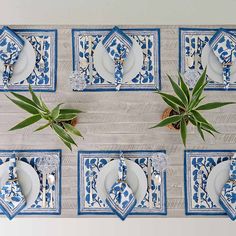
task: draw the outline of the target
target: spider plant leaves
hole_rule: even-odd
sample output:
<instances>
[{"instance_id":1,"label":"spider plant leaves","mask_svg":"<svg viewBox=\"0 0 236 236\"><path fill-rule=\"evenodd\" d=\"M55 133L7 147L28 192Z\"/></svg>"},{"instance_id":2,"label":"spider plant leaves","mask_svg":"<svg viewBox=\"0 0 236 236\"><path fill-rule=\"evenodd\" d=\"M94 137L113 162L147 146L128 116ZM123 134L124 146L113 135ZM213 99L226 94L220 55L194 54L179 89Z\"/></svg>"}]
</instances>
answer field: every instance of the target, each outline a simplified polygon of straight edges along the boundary
<instances>
[{"instance_id":1,"label":"spider plant leaves","mask_svg":"<svg viewBox=\"0 0 236 236\"><path fill-rule=\"evenodd\" d=\"M6 97L19 107L28 112L32 114L39 114L39 113L38 109L33 106L29 104L19 100L13 99L6 95Z\"/></svg>"},{"instance_id":2,"label":"spider plant leaves","mask_svg":"<svg viewBox=\"0 0 236 236\"><path fill-rule=\"evenodd\" d=\"M80 130L78 130L74 127L71 125L67 123L64 123L63 121L63 125L66 130L66 131L70 132L70 133L78 136L83 137L81 133L78 131Z\"/></svg>"},{"instance_id":3,"label":"spider plant leaves","mask_svg":"<svg viewBox=\"0 0 236 236\"><path fill-rule=\"evenodd\" d=\"M195 109L198 110L209 110L219 108L227 105L234 104L236 103L234 102L213 102L211 103L207 103L200 106Z\"/></svg>"},{"instance_id":4,"label":"spider plant leaves","mask_svg":"<svg viewBox=\"0 0 236 236\"><path fill-rule=\"evenodd\" d=\"M71 143L67 142L63 139L60 137L59 137L62 142L71 150L69 151L72 151L72 147Z\"/></svg>"},{"instance_id":5,"label":"spider plant leaves","mask_svg":"<svg viewBox=\"0 0 236 236\"><path fill-rule=\"evenodd\" d=\"M16 92L11 92L11 94L20 100L36 108L37 110L38 107L34 102L25 96L24 96L20 94L14 93Z\"/></svg>"},{"instance_id":6,"label":"spider plant leaves","mask_svg":"<svg viewBox=\"0 0 236 236\"><path fill-rule=\"evenodd\" d=\"M29 117L16 125L9 130L10 131L11 131L24 128L35 123L41 119L42 118L41 115L37 114L38 115L34 115L30 117Z\"/></svg>"},{"instance_id":7,"label":"spider plant leaves","mask_svg":"<svg viewBox=\"0 0 236 236\"><path fill-rule=\"evenodd\" d=\"M182 118L180 122L180 130L182 141L184 145L185 146L186 146L187 132L187 126L184 118Z\"/></svg>"},{"instance_id":8,"label":"spider plant leaves","mask_svg":"<svg viewBox=\"0 0 236 236\"><path fill-rule=\"evenodd\" d=\"M38 97L41 105L41 107L44 111L49 112L49 110L45 103L44 102L41 96L41 95Z\"/></svg>"},{"instance_id":9,"label":"spider plant leaves","mask_svg":"<svg viewBox=\"0 0 236 236\"><path fill-rule=\"evenodd\" d=\"M173 103L179 106L184 109L185 109L185 105L179 98L169 94L161 92L156 92L162 96L160 97L163 97L167 99Z\"/></svg>"},{"instance_id":10,"label":"spider plant leaves","mask_svg":"<svg viewBox=\"0 0 236 236\"><path fill-rule=\"evenodd\" d=\"M36 104L40 107L41 106L39 98L37 97L33 91L32 87L31 86L30 84L29 86L29 90L31 94L32 98L32 99L34 102Z\"/></svg>"},{"instance_id":11,"label":"spider plant leaves","mask_svg":"<svg viewBox=\"0 0 236 236\"><path fill-rule=\"evenodd\" d=\"M184 105L185 106L189 105L188 104L188 100L185 94L179 85L175 82L174 81L168 74L168 77L171 83L173 89L176 94L180 99Z\"/></svg>"},{"instance_id":12,"label":"spider plant leaves","mask_svg":"<svg viewBox=\"0 0 236 236\"><path fill-rule=\"evenodd\" d=\"M59 115L56 120L59 121L69 121L77 117L77 114L73 113L67 113L69 114L64 113L66 114L59 114Z\"/></svg>"},{"instance_id":13,"label":"spider plant leaves","mask_svg":"<svg viewBox=\"0 0 236 236\"><path fill-rule=\"evenodd\" d=\"M182 118L184 116L180 115L175 115L168 117L164 119L159 123L156 125L150 128L163 127L173 123L179 122Z\"/></svg>"},{"instance_id":14,"label":"spider plant leaves","mask_svg":"<svg viewBox=\"0 0 236 236\"><path fill-rule=\"evenodd\" d=\"M178 113L179 113L179 109L177 105L164 97L161 98L174 110Z\"/></svg>"},{"instance_id":15,"label":"spider plant leaves","mask_svg":"<svg viewBox=\"0 0 236 236\"><path fill-rule=\"evenodd\" d=\"M203 131L202 131L200 123L197 124L197 129L202 139L205 141L205 137Z\"/></svg>"},{"instance_id":16,"label":"spider plant leaves","mask_svg":"<svg viewBox=\"0 0 236 236\"><path fill-rule=\"evenodd\" d=\"M41 126L35 130L33 131L36 132L42 130L48 127L48 125L49 127L51 123L50 122L46 124Z\"/></svg>"},{"instance_id":17,"label":"spider plant leaves","mask_svg":"<svg viewBox=\"0 0 236 236\"><path fill-rule=\"evenodd\" d=\"M205 88L204 87L205 82L206 84L206 68L205 68L203 73L202 74L194 87L192 92L192 96L194 96L201 87Z\"/></svg>"},{"instance_id":18,"label":"spider plant leaves","mask_svg":"<svg viewBox=\"0 0 236 236\"><path fill-rule=\"evenodd\" d=\"M62 103L58 104L51 112L51 116L53 120L54 118L54 120L57 119L60 113L60 106L63 104Z\"/></svg>"},{"instance_id":19,"label":"spider plant leaves","mask_svg":"<svg viewBox=\"0 0 236 236\"><path fill-rule=\"evenodd\" d=\"M190 92L188 87L184 81L180 73L179 72L179 76L180 86L181 88L185 94L186 98L187 96L188 101L190 101Z\"/></svg>"},{"instance_id":20,"label":"spider plant leaves","mask_svg":"<svg viewBox=\"0 0 236 236\"><path fill-rule=\"evenodd\" d=\"M65 141L65 142L76 145L77 147L77 145L70 135L60 126L56 124L52 123L52 125L51 125L53 129L59 137Z\"/></svg>"},{"instance_id":21,"label":"spider plant leaves","mask_svg":"<svg viewBox=\"0 0 236 236\"><path fill-rule=\"evenodd\" d=\"M64 114L73 113L75 114L82 113L82 111L77 109L60 109L60 114Z\"/></svg>"}]
</instances>

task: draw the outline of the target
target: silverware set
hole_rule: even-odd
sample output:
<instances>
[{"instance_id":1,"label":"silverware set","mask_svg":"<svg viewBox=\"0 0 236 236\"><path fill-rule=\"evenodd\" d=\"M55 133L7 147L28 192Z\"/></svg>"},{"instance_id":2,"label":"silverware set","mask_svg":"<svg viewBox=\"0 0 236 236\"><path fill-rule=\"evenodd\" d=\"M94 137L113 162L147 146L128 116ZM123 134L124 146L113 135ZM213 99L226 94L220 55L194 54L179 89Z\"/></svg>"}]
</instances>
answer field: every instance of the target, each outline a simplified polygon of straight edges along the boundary
<instances>
[{"instance_id":1,"label":"silverware set","mask_svg":"<svg viewBox=\"0 0 236 236\"><path fill-rule=\"evenodd\" d=\"M45 65L44 58L45 53L44 48L45 41L44 39L44 35L41 39L40 46L40 55L39 68L39 72L42 73L44 72Z\"/></svg>"},{"instance_id":2,"label":"silverware set","mask_svg":"<svg viewBox=\"0 0 236 236\"><path fill-rule=\"evenodd\" d=\"M55 185L56 179L56 171L58 167L59 161L57 157L48 155L37 159L36 165L39 172L41 173L42 177L42 208L46 208L46 186L47 182L49 186L48 190L50 194L50 198L49 205L50 208L54 208L55 196L53 195L54 191L53 190L53 186Z\"/></svg>"}]
</instances>

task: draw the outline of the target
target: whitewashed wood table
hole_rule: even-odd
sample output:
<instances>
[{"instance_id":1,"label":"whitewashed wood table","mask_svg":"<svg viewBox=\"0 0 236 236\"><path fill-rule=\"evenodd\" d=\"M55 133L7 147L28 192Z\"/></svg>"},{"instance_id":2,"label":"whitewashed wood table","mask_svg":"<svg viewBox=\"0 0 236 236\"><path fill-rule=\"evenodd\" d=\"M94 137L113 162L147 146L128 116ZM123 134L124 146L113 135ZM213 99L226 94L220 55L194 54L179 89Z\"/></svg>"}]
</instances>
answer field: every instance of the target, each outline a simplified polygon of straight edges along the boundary
<instances>
[{"instance_id":1,"label":"whitewashed wood table","mask_svg":"<svg viewBox=\"0 0 236 236\"><path fill-rule=\"evenodd\" d=\"M168 217L185 217L184 208L184 194L183 165L184 149L178 132L171 131L166 128L152 129L147 129L158 122L162 113L166 106L159 96L152 92L141 92L137 91L127 92L88 92L84 93L72 92L68 78L72 71L72 50L71 29L81 27L79 26L10 26L14 28L58 28L58 73L56 93L43 93L42 96L51 108L56 104L62 102L68 107L81 109L84 113L80 114L78 127L84 136L84 140L78 138L78 149L74 149L73 152L68 151L49 128L41 132L33 133L34 127L29 127L20 131L8 132L9 128L28 115L18 108L6 98L4 92L0 93L0 149L62 149L62 213L60 217L77 217L77 150L84 150L166 150L169 157L169 168L167 172L167 197ZM234 106L229 106L205 114L221 133L214 138L207 135L206 142L202 141L194 127L189 127L187 149L235 149L236 137L236 112ZM178 65L178 30L178 26L163 26L155 25L161 29L161 62L162 90L170 92L170 85L166 75L167 73L177 79ZM236 101L236 92L232 91L225 92L219 91L206 91L208 101ZM151 216L155 217L166 217L164 216ZM209 28L213 26L203 26Z\"/></svg>"}]
</instances>

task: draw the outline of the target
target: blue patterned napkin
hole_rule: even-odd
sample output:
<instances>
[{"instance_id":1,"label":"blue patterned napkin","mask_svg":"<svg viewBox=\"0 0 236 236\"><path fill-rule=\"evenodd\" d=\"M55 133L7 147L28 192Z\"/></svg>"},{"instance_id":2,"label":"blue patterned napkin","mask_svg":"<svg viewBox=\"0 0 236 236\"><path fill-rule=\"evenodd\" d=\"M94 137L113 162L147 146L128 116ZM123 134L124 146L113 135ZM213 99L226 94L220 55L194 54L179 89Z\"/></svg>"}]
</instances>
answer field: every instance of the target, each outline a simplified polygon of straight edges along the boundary
<instances>
[{"instance_id":1,"label":"blue patterned napkin","mask_svg":"<svg viewBox=\"0 0 236 236\"><path fill-rule=\"evenodd\" d=\"M7 88L10 82L10 78L12 77L13 73L13 66L16 62L17 61L21 51L22 51L24 44L24 40L13 31L7 27L3 27L1 32L0 35L0 58L4 63L4 70L2 76L4 87L5 88Z\"/></svg>"},{"instance_id":2,"label":"blue patterned napkin","mask_svg":"<svg viewBox=\"0 0 236 236\"><path fill-rule=\"evenodd\" d=\"M129 186L126 182L127 170L127 166L124 159L123 155L121 155L119 163L118 176L119 178L113 185L106 200L106 202L111 209L121 220L125 220L126 218L136 205L136 200L131 188Z\"/></svg>"},{"instance_id":3,"label":"blue patterned napkin","mask_svg":"<svg viewBox=\"0 0 236 236\"><path fill-rule=\"evenodd\" d=\"M223 29L219 29L212 37L209 42L209 43L212 48L214 53L220 62L223 66L223 81L226 89L227 87L228 89L230 82L230 69L232 64L236 57L236 39L235 35L234 35L227 30Z\"/></svg>"},{"instance_id":4,"label":"blue patterned napkin","mask_svg":"<svg viewBox=\"0 0 236 236\"><path fill-rule=\"evenodd\" d=\"M115 64L115 73L114 71L115 78L116 90L119 90L122 83L123 75L123 66L125 59L126 59L133 44L132 40L121 30L117 27L114 27L108 35L103 39L102 43Z\"/></svg>"},{"instance_id":5,"label":"blue patterned napkin","mask_svg":"<svg viewBox=\"0 0 236 236\"><path fill-rule=\"evenodd\" d=\"M21 187L20 186L17 178L16 167L16 158L15 154L13 154L9 161L9 179L1 189L0 194L0 207L3 212L10 220L14 218L26 205L26 201L24 196L21 191Z\"/></svg>"},{"instance_id":6,"label":"blue patterned napkin","mask_svg":"<svg viewBox=\"0 0 236 236\"><path fill-rule=\"evenodd\" d=\"M219 201L222 207L231 219L234 220L236 219L236 157L235 155L232 159L230 167L230 172L229 179L226 184L225 184L221 193Z\"/></svg>"}]
</instances>

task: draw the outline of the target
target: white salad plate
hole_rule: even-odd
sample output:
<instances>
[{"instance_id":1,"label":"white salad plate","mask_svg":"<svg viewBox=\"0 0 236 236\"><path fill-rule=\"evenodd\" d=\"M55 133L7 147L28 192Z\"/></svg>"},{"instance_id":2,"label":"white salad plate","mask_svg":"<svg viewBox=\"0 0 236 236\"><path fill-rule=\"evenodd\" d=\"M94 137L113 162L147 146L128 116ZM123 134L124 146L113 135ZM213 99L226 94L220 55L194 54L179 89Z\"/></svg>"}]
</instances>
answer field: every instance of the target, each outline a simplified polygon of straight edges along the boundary
<instances>
[{"instance_id":1,"label":"white salad plate","mask_svg":"<svg viewBox=\"0 0 236 236\"><path fill-rule=\"evenodd\" d=\"M96 70L102 78L111 83L115 83L114 73L115 69L115 65L113 60L111 58L107 52L101 41L101 42L99 42L94 52L94 65L96 69ZM131 39L133 43L133 45L125 61L124 62L124 66L123 79L122 83L127 83L131 81L141 70L143 65L143 52L139 44L133 39Z\"/></svg>"},{"instance_id":2,"label":"white salad plate","mask_svg":"<svg viewBox=\"0 0 236 236\"><path fill-rule=\"evenodd\" d=\"M28 40L21 38L23 39L25 43L23 48L16 63L14 64L13 69L13 75L10 80L10 84L13 84L18 83L28 78L28 76L32 73L35 66L36 60L35 50ZM2 60L0 60L0 73L2 74L4 70L4 64ZM4 84L3 83L2 79L0 79L0 85Z\"/></svg>"},{"instance_id":3,"label":"white salad plate","mask_svg":"<svg viewBox=\"0 0 236 236\"><path fill-rule=\"evenodd\" d=\"M207 180L207 184L206 188L207 192L208 193L210 198L217 207L221 208L220 204L219 203L219 197L223 188L224 184L228 181L229 177L229 173L231 161L229 159L228 161L224 161L215 166L210 173Z\"/></svg>"},{"instance_id":4,"label":"white salad plate","mask_svg":"<svg viewBox=\"0 0 236 236\"><path fill-rule=\"evenodd\" d=\"M19 180L20 185L22 189L22 193L23 193L26 199L27 203L26 207L23 209L26 209L32 206L37 198L39 194L40 188L40 181L37 173L34 168L30 165L22 161L17 161L16 164L17 175ZM5 162L4 164L0 165L0 189L5 184L8 179L9 173L8 175L9 166L9 162Z\"/></svg>"},{"instance_id":5,"label":"white salad plate","mask_svg":"<svg viewBox=\"0 0 236 236\"><path fill-rule=\"evenodd\" d=\"M219 83L223 83L223 66L218 59L211 48L208 42L204 47L202 51L201 61L203 68L207 67L207 74L209 77L209 79ZM231 72L230 79L231 82L236 82L236 62L234 62L231 67L230 72Z\"/></svg>"},{"instance_id":6,"label":"white salad plate","mask_svg":"<svg viewBox=\"0 0 236 236\"><path fill-rule=\"evenodd\" d=\"M139 165L133 161L129 160L125 160L127 167L127 179L126 179L128 184L132 190L137 201L137 205L139 205L144 198L146 194L147 190L147 181L145 173ZM106 203L106 199L110 190L111 190L112 185L118 180L118 172L119 160L113 160L104 166L98 174L97 183L97 189L98 195L104 203Z\"/></svg>"}]
</instances>

